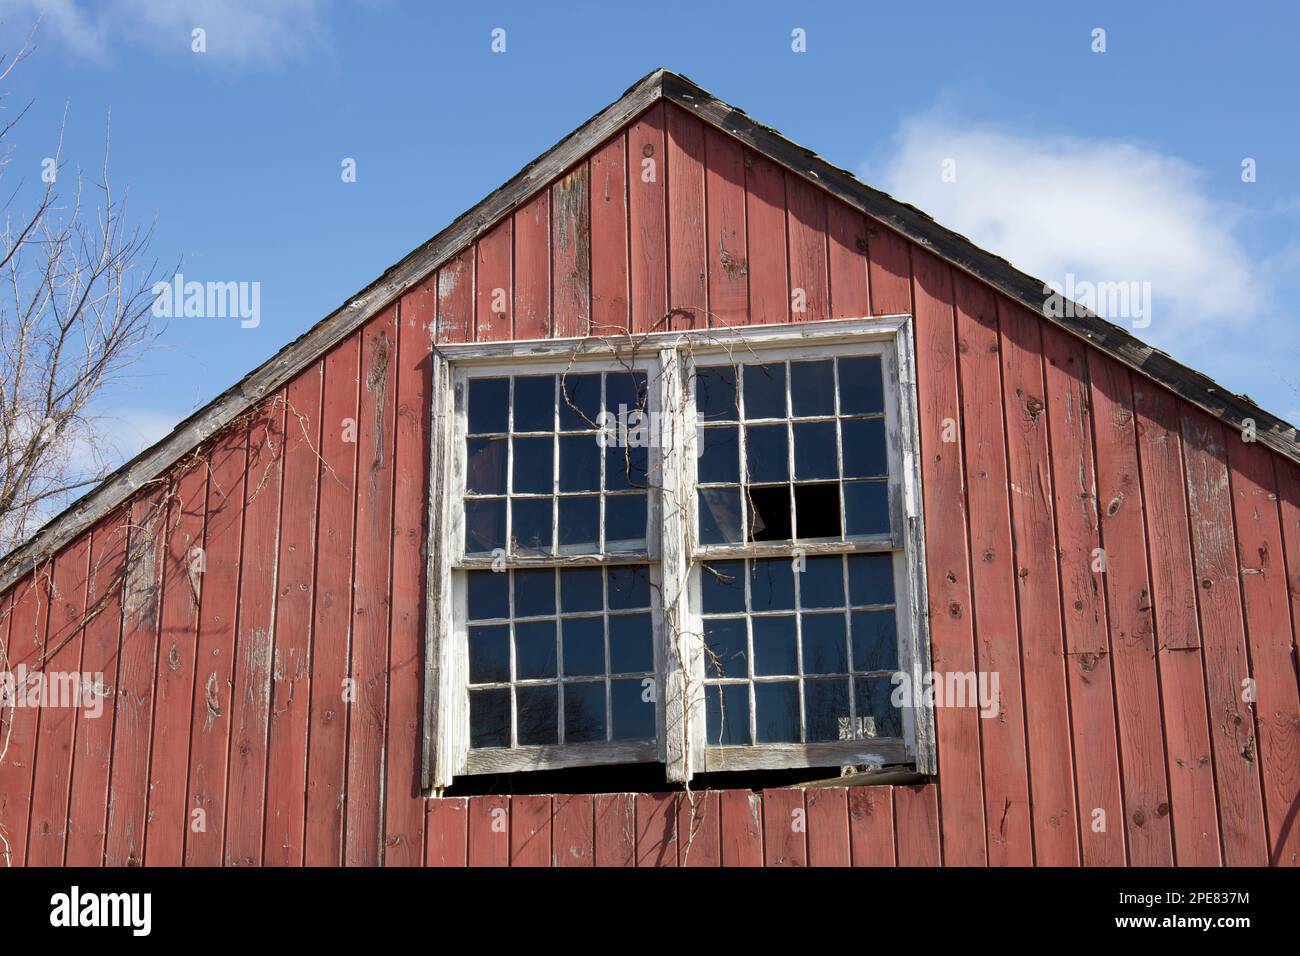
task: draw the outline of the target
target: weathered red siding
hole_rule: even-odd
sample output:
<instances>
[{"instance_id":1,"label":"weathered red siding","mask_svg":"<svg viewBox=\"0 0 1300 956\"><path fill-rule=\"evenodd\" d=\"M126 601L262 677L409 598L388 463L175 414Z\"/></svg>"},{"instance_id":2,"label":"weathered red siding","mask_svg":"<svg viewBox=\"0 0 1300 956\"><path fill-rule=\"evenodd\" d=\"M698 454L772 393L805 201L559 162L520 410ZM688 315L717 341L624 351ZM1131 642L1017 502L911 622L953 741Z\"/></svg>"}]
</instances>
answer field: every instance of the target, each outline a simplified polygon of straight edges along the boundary
<instances>
[{"instance_id":1,"label":"weathered red siding","mask_svg":"<svg viewBox=\"0 0 1300 956\"><path fill-rule=\"evenodd\" d=\"M1294 644L1300 608L1300 467L1233 435L1223 425L674 105L661 102L371 320L156 485L0 598L10 664L102 672L113 691L98 722L70 711L19 709L0 737L0 852L10 864L688 865L1293 864L1300 862L1300 721ZM915 314L934 669L1000 673L1001 716L982 721L973 710L938 709L938 782L926 786L796 791L478 797L424 801L418 793L424 523L430 344L901 314ZM1092 571L1103 548L1106 574Z\"/></svg>"}]
</instances>

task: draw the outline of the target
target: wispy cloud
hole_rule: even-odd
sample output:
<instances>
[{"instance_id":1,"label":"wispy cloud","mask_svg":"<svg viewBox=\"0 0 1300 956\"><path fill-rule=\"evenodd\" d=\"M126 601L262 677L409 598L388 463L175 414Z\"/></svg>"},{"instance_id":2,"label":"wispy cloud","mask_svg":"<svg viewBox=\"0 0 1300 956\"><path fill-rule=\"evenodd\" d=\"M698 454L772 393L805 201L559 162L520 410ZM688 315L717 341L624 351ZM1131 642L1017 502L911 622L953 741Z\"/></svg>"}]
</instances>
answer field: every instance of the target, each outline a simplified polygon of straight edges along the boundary
<instances>
[{"instance_id":1,"label":"wispy cloud","mask_svg":"<svg viewBox=\"0 0 1300 956\"><path fill-rule=\"evenodd\" d=\"M165 54L192 55L192 31L203 29L207 56L239 64L266 65L301 58L325 41L324 0L0 0L0 18L11 27L24 26L41 18L41 35L52 36L77 55L93 61L109 61L124 47L145 47Z\"/></svg>"}]
</instances>

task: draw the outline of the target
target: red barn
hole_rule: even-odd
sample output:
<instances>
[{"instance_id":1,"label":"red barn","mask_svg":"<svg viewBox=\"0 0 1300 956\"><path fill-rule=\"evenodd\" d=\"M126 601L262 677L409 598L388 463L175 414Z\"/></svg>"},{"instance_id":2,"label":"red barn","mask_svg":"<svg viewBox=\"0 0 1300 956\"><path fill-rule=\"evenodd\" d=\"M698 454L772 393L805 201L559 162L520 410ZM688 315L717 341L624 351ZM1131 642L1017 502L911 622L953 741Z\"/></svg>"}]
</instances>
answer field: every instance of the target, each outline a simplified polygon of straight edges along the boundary
<instances>
[{"instance_id":1,"label":"red barn","mask_svg":"<svg viewBox=\"0 0 1300 956\"><path fill-rule=\"evenodd\" d=\"M0 719L0 853L8 865L1295 865L1300 857L1300 719L1294 634L1300 614L1300 446L1295 429L1085 310L1053 308L1041 283L671 73L658 70L61 515L0 564L0 629L11 686Z\"/></svg>"}]
</instances>

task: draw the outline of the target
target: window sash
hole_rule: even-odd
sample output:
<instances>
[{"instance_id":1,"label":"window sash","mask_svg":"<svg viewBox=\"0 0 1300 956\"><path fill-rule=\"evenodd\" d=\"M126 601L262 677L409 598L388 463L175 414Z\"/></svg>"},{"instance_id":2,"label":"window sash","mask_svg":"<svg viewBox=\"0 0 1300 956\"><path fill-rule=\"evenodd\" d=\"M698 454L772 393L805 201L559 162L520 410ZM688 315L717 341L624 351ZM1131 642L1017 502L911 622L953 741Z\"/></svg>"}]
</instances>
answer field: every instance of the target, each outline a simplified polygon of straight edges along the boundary
<instances>
[{"instance_id":1,"label":"window sash","mask_svg":"<svg viewBox=\"0 0 1300 956\"><path fill-rule=\"evenodd\" d=\"M915 381L911 316L888 317L596 338L440 346L433 352L433 417L427 574L428 596L423 782L426 789L440 790L461 774L643 760L663 761L669 781L685 781L698 772L830 765L913 762L923 774L935 770L933 714L927 705L903 713L904 738L706 748L703 635L698 588L698 564L707 560L890 551L895 553L899 666L919 688L929 654ZM464 640L464 618L456 619L453 570L484 566L481 560L463 555L463 528L455 521L462 500L454 495L453 474L464 475L464 430L455 428L454 382L495 364L498 374L520 375L560 368L598 369L589 359L646 364L650 398L659 414L658 481L650 480L650 555L511 556L510 567L657 562L660 578L656 649L659 738L635 754L595 752L604 747L627 747L627 742L484 750L472 757L468 747L467 654L457 653L457 627ZM761 542L701 547L696 542L694 449L699 433L687 387L692 363L743 364L753 361L867 354L882 355L890 458L890 534L842 541Z\"/></svg>"}]
</instances>

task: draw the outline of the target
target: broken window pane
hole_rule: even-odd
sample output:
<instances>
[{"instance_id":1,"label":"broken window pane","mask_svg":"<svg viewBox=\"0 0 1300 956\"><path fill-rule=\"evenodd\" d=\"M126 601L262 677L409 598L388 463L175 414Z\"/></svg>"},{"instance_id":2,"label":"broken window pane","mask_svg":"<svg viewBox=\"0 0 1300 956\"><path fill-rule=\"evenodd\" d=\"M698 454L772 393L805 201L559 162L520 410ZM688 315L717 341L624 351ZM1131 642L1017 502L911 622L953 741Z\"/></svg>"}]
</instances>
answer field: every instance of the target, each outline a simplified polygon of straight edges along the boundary
<instances>
[{"instance_id":1,"label":"broken window pane","mask_svg":"<svg viewBox=\"0 0 1300 956\"><path fill-rule=\"evenodd\" d=\"M749 725L749 685L714 685L706 688L707 746L745 746L750 744Z\"/></svg>"},{"instance_id":2,"label":"broken window pane","mask_svg":"<svg viewBox=\"0 0 1300 956\"><path fill-rule=\"evenodd\" d=\"M490 434L498 434L507 432L510 405L509 396L510 379L506 378L495 378L491 379L477 378L469 380L468 387L467 428L469 435Z\"/></svg>"},{"instance_id":3,"label":"broken window pane","mask_svg":"<svg viewBox=\"0 0 1300 956\"><path fill-rule=\"evenodd\" d=\"M840 489L838 484L823 483L819 484L795 484L794 489L795 507L798 539L806 540L841 537Z\"/></svg>"},{"instance_id":4,"label":"broken window pane","mask_svg":"<svg viewBox=\"0 0 1300 956\"><path fill-rule=\"evenodd\" d=\"M750 487L747 496L750 508L749 519L750 541L775 541L790 540L792 533L790 499L790 488L787 484L778 486Z\"/></svg>"},{"instance_id":5,"label":"broken window pane","mask_svg":"<svg viewBox=\"0 0 1300 956\"><path fill-rule=\"evenodd\" d=\"M606 739L605 699L605 683L601 682L568 683L564 684L564 707L565 739L567 743L602 741Z\"/></svg>"},{"instance_id":6,"label":"broken window pane","mask_svg":"<svg viewBox=\"0 0 1300 956\"><path fill-rule=\"evenodd\" d=\"M518 709L517 726L517 737L519 746L540 745L550 745L558 743L558 687L554 685L516 688L516 701Z\"/></svg>"},{"instance_id":7,"label":"broken window pane","mask_svg":"<svg viewBox=\"0 0 1300 956\"><path fill-rule=\"evenodd\" d=\"M524 432L553 432L555 427L555 375L540 376L522 376L514 378L513 421L513 431L517 433Z\"/></svg>"},{"instance_id":8,"label":"broken window pane","mask_svg":"<svg viewBox=\"0 0 1300 956\"><path fill-rule=\"evenodd\" d=\"M829 360L806 362L792 362L790 368L792 413L794 417L831 416L835 414L834 392L835 386L833 362Z\"/></svg>"},{"instance_id":9,"label":"broken window pane","mask_svg":"<svg viewBox=\"0 0 1300 956\"><path fill-rule=\"evenodd\" d=\"M741 497L739 488L710 488L698 490L698 502L699 540L703 544L739 543L742 539L741 516Z\"/></svg>"},{"instance_id":10,"label":"broken window pane","mask_svg":"<svg viewBox=\"0 0 1300 956\"><path fill-rule=\"evenodd\" d=\"M746 420L787 417L786 398L785 365L781 363L764 365L747 365L743 367L743 392L744 412Z\"/></svg>"}]
</instances>

